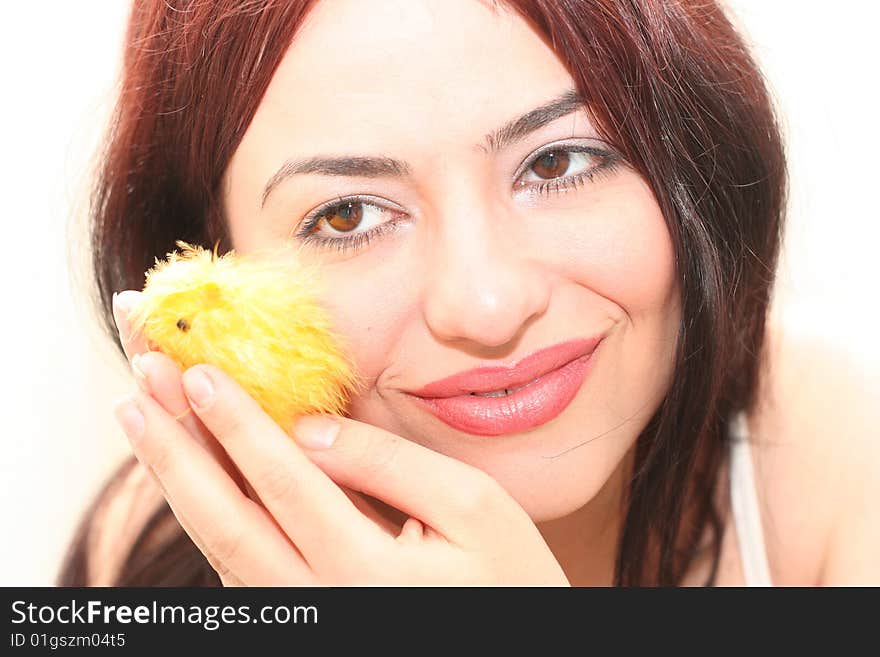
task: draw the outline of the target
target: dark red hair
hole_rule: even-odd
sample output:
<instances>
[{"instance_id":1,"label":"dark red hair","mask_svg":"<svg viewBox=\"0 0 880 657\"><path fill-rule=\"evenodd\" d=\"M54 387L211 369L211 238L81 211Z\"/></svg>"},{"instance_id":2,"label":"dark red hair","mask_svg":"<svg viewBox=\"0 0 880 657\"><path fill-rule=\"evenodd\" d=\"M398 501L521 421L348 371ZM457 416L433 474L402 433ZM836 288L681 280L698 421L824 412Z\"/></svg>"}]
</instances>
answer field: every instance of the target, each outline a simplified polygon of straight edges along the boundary
<instances>
[{"instance_id":1,"label":"dark red hair","mask_svg":"<svg viewBox=\"0 0 880 657\"><path fill-rule=\"evenodd\" d=\"M637 441L634 470L626 492L626 515L620 536L615 581L620 585L678 584L709 534L713 568L706 584L713 583L719 558L722 509L715 508L713 490L725 461L728 419L755 402L768 307L781 239L786 183L783 147L764 81L740 38L715 2L642 0L504 0L493 5L519 12L567 66L601 133L649 183L669 225L683 305L674 377L668 394ZM175 247L176 239L231 249L220 194L220 180L294 34L313 2L306 0L140 0L134 3L127 33L121 89L93 195L91 232L96 289L104 327L122 352L111 315L112 292L143 287L145 270ZM175 519L163 504L134 543L115 582L120 585L220 585L220 580L180 527L157 545L156 528ZM114 494L116 482L133 466L130 460L120 469L84 517L58 579L60 585L88 585L88 541L99 500Z\"/></svg>"}]
</instances>

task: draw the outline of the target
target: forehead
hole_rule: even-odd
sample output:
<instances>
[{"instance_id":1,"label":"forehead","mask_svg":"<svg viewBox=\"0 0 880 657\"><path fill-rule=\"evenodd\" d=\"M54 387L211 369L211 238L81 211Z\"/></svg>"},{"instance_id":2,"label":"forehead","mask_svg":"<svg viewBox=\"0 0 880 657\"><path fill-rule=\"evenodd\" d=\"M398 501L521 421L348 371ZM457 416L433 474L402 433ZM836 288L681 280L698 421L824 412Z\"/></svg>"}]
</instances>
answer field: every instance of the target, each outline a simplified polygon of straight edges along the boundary
<instances>
[{"instance_id":1,"label":"forehead","mask_svg":"<svg viewBox=\"0 0 880 657\"><path fill-rule=\"evenodd\" d=\"M410 145L429 134L434 147L439 137L453 141L474 140L507 120L545 102L573 85L567 70L541 38L520 15L500 5L494 9L491 2L461 0L321 0L308 15L276 71L249 129L250 139L265 144L288 141L304 153L344 149L374 153Z\"/></svg>"}]
</instances>

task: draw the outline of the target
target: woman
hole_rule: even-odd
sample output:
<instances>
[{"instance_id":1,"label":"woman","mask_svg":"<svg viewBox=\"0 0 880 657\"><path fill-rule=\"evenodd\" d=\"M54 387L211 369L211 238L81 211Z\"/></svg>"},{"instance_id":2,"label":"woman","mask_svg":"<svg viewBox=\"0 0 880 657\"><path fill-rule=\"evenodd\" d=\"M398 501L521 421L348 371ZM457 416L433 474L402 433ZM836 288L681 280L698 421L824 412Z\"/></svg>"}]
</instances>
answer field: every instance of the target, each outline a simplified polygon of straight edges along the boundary
<instances>
[{"instance_id":1,"label":"woman","mask_svg":"<svg viewBox=\"0 0 880 657\"><path fill-rule=\"evenodd\" d=\"M62 584L173 585L332 584L539 584L543 585L832 584L876 577L877 526L863 500L876 486L878 450L866 440L868 425L821 414L800 382L798 352L770 331L766 319L781 236L786 173L779 133L761 76L719 7L706 2L488 1L349 2L162 2L136 3L127 36L122 92L95 197L93 235L95 271L105 320L132 362L139 389L115 410L137 456L113 478L84 520L58 582ZM180 239L247 253L291 239L322 263L328 284L323 301L371 385L331 427L310 418L289 440L221 370L200 365L184 373L129 332L125 311L150 265ZM840 386L818 394L862 412L855 389ZM815 355L809 366L819 380L829 372ZM852 447L831 450L828 435Z\"/></svg>"}]
</instances>

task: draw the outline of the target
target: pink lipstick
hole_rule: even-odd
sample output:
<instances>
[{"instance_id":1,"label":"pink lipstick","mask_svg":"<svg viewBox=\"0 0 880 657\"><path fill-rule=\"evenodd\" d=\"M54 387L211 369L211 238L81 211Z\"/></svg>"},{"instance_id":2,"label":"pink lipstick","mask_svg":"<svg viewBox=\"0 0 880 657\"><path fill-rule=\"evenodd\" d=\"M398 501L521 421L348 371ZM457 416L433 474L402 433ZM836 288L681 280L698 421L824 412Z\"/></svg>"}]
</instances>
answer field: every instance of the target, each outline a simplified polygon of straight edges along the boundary
<instances>
[{"instance_id":1,"label":"pink lipstick","mask_svg":"<svg viewBox=\"0 0 880 657\"><path fill-rule=\"evenodd\" d=\"M429 410L447 424L466 433L491 436L520 432L542 425L559 415L577 394L592 364L594 351L603 337L594 337L567 341L536 352L524 358L513 366L482 367L462 372L431 383L410 393Z\"/></svg>"}]
</instances>

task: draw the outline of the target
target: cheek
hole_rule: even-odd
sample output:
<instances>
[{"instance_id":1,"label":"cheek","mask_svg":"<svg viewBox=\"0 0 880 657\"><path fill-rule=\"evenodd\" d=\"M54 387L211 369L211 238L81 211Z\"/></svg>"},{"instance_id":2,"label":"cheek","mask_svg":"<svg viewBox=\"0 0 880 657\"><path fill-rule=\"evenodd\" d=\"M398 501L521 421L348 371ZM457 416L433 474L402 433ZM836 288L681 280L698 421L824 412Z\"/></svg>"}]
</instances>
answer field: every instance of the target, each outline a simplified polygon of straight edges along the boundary
<instances>
[{"instance_id":1,"label":"cheek","mask_svg":"<svg viewBox=\"0 0 880 657\"><path fill-rule=\"evenodd\" d=\"M634 321L639 317L646 317L673 305L677 294L673 247L663 215L650 190L644 182L634 174L627 173L617 182L607 185L588 207L570 217L562 217L565 223L571 222L571 229L567 230L563 256L568 277L618 306Z\"/></svg>"},{"instance_id":2,"label":"cheek","mask_svg":"<svg viewBox=\"0 0 880 657\"><path fill-rule=\"evenodd\" d=\"M680 324L680 298L673 244L662 213L649 187L637 175L628 173L613 185L608 185L581 217L580 231L571 231L574 241L567 253L570 278L599 298L616 325L605 347L605 368L601 371L602 389L595 394L602 398L605 408L614 409L616 418L650 414L665 394L673 369L677 336ZM618 420L614 417L609 417L609 424Z\"/></svg>"},{"instance_id":3,"label":"cheek","mask_svg":"<svg viewBox=\"0 0 880 657\"><path fill-rule=\"evenodd\" d=\"M406 279L397 262L385 266L371 258L352 260L337 267L329 266L324 269L322 279L323 289L318 298L330 315L333 327L339 336L343 336L347 350L368 382L371 392L376 380L390 363L396 362L397 352L415 305L412 293L399 283ZM393 290L393 294L381 293L382 290Z\"/></svg>"}]
</instances>

